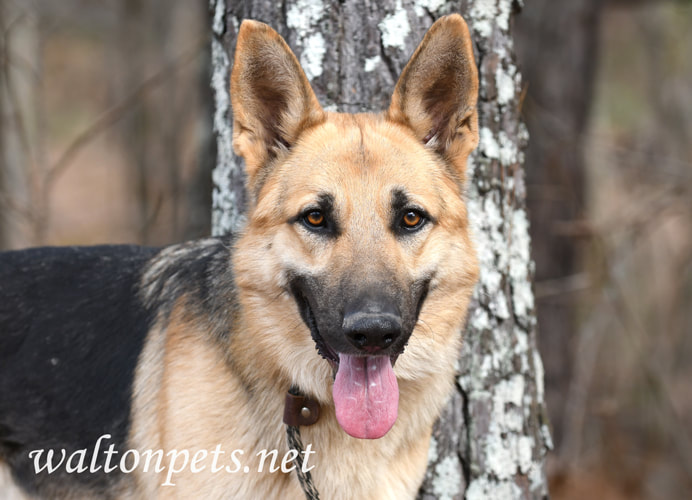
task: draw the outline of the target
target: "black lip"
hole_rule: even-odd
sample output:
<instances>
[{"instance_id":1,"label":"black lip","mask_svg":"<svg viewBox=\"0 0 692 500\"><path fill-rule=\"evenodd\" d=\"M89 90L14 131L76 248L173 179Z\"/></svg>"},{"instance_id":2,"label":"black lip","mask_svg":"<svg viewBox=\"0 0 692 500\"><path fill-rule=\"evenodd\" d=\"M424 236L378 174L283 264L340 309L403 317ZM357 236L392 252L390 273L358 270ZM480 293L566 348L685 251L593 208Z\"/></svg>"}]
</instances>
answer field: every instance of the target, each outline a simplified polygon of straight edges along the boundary
<instances>
[{"instance_id":1,"label":"black lip","mask_svg":"<svg viewBox=\"0 0 692 500\"><path fill-rule=\"evenodd\" d=\"M319 355L328 361L333 364L338 365L339 361L339 357L326 342L319 332L314 314L307 298L304 293L294 286L291 291L298 306L302 319L309 329Z\"/></svg>"},{"instance_id":2,"label":"black lip","mask_svg":"<svg viewBox=\"0 0 692 500\"><path fill-rule=\"evenodd\" d=\"M301 317L309 329L319 355L330 363L334 371L333 375L335 376L339 365L339 356L337 352L332 349L319 332L313 310L310 306L309 301L303 292L294 286L292 289L292 294L298 306ZM404 351L406 344L404 344L398 352L388 355L393 367L398 358Z\"/></svg>"}]
</instances>

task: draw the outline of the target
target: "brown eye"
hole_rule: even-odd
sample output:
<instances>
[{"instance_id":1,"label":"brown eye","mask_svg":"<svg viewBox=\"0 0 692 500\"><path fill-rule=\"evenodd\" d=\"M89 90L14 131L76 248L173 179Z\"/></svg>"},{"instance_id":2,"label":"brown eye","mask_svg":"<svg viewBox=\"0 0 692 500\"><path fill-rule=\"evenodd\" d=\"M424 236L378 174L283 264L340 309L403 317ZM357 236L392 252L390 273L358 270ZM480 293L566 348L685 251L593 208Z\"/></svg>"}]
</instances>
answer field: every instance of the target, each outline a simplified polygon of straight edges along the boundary
<instances>
[{"instance_id":1,"label":"brown eye","mask_svg":"<svg viewBox=\"0 0 692 500\"><path fill-rule=\"evenodd\" d=\"M320 227L324 225L325 221L324 215L321 211L315 210L306 214L304 217L305 222L311 226L316 227Z\"/></svg>"},{"instance_id":2,"label":"brown eye","mask_svg":"<svg viewBox=\"0 0 692 500\"><path fill-rule=\"evenodd\" d=\"M408 229L412 229L417 227L421 223L423 219L421 215L417 212L413 211L408 211L403 217L403 226Z\"/></svg>"}]
</instances>

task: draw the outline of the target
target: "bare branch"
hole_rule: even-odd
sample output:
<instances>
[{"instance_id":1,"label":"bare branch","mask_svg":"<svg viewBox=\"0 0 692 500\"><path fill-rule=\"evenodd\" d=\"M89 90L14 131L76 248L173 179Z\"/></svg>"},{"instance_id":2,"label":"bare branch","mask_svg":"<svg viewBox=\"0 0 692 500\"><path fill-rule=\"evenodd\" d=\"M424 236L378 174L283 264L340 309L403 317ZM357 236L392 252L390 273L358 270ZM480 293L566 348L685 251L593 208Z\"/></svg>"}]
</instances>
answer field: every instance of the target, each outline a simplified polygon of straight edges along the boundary
<instances>
[{"instance_id":1,"label":"bare branch","mask_svg":"<svg viewBox=\"0 0 692 500\"><path fill-rule=\"evenodd\" d=\"M50 169L47 174L46 182L47 186L55 182L58 177L62 175L73 159L85 146L99 134L117 122L147 94L165 82L169 77L194 60L208 44L206 36L203 43L196 44L192 49L185 53L172 63L168 64L142 83L130 94L119 103L107 110L82 132L76 137Z\"/></svg>"}]
</instances>

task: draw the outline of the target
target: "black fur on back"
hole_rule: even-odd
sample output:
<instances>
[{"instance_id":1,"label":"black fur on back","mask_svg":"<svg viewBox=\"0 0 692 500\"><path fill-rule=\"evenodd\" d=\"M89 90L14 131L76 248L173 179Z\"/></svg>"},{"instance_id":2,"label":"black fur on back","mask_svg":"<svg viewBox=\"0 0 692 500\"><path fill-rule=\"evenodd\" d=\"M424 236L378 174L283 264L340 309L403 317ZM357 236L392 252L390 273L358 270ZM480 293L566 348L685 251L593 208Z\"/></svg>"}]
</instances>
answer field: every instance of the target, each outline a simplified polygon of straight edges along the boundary
<instances>
[{"instance_id":1,"label":"black fur on back","mask_svg":"<svg viewBox=\"0 0 692 500\"><path fill-rule=\"evenodd\" d=\"M62 490L47 486L48 481L75 482L105 498L108 486L119 478L117 473L35 474L28 452L37 449L87 450L86 465L91 463L91 451L101 435L110 434L113 438L103 442L97 464L103 465L103 449L114 443L118 452L112 463L117 464L125 445L130 426L131 399L135 369L148 332L154 322L168 315L177 298L184 295L213 320L218 315L217 337L224 335L224 299L218 297L220 287L231 286L229 242L219 239L209 239L162 249L132 246L50 247L0 253L0 460L9 464L15 478L28 492L43 494Z\"/></svg>"}]
</instances>

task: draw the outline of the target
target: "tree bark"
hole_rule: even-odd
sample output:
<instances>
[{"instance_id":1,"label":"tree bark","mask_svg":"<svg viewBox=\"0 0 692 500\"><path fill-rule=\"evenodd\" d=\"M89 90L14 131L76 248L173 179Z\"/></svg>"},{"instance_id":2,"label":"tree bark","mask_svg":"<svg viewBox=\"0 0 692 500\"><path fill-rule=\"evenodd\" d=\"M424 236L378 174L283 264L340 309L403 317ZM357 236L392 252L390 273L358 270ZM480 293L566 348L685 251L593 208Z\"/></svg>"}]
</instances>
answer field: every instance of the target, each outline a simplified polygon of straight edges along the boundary
<instances>
[{"instance_id":1,"label":"tree bark","mask_svg":"<svg viewBox=\"0 0 692 500\"><path fill-rule=\"evenodd\" d=\"M480 74L479 120L480 146L469 162L469 207L481 264L481 277L469 315L459 366L458 387L435 430L430 449L430 465L418 497L428 499L543 498L548 494L543 461L551 444L543 403L543 370L536 346L536 325L531 285L533 265L530 258L523 165L527 133L520 119L521 78L516 66L511 31L512 19L521 3L511 0L472 0L455 2L440 0L389 0L381 2L324 0L268 1L210 0L212 23L212 85L215 101L214 127L217 155L214 183L213 233L218 235L242 227L245 198L241 161L232 154L231 114L228 79L238 27L245 17L270 23L294 49L320 101L327 109L348 112L385 109L399 74L428 27L441 15L460 11L469 24L474 40Z\"/></svg>"}]
</instances>

